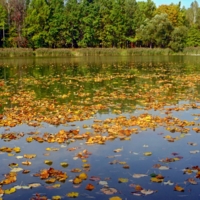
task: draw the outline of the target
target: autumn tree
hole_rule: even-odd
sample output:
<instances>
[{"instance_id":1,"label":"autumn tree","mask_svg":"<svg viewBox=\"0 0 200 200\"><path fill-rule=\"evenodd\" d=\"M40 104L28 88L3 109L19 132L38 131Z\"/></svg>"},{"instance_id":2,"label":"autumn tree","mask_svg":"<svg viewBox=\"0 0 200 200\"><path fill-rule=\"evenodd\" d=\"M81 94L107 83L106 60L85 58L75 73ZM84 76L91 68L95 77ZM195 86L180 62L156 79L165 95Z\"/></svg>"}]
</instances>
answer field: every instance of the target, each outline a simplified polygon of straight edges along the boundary
<instances>
[{"instance_id":1,"label":"autumn tree","mask_svg":"<svg viewBox=\"0 0 200 200\"><path fill-rule=\"evenodd\" d=\"M163 4L158 7L155 11L155 15L159 14L166 13L168 18L171 22L174 27L182 26L185 25L185 21L186 15L183 9L181 9L181 4L179 3L180 4L175 4L171 3L173 4L167 5Z\"/></svg>"},{"instance_id":2,"label":"autumn tree","mask_svg":"<svg viewBox=\"0 0 200 200\"><path fill-rule=\"evenodd\" d=\"M16 46L21 47L26 46L26 41L24 37L22 35L22 30L25 16L26 6L26 1L24 0L9 0L10 8L9 15L10 21L9 38L9 42L11 46Z\"/></svg>"}]
</instances>

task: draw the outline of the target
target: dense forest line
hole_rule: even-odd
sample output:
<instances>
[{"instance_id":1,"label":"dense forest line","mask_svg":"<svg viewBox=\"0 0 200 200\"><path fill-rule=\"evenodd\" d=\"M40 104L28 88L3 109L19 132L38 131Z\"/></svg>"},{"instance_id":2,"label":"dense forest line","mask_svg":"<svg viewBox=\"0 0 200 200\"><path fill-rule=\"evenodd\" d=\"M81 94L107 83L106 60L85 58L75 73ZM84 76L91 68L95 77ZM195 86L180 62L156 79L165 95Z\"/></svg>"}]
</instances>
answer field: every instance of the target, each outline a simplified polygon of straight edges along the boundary
<instances>
[{"instance_id":1,"label":"dense forest line","mask_svg":"<svg viewBox=\"0 0 200 200\"><path fill-rule=\"evenodd\" d=\"M157 7L153 1L149 0L145 1L127 0L35 0L0 0L0 47L27 47L35 49L43 47L48 48L61 48L102 47L106 48L114 47L118 48L141 47L149 47L170 48L174 51L181 51L186 47L195 47L200 46L200 8L197 1L192 2L190 8L181 7L181 3L177 4L161 5Z\"/></svg>"}]
</instances>

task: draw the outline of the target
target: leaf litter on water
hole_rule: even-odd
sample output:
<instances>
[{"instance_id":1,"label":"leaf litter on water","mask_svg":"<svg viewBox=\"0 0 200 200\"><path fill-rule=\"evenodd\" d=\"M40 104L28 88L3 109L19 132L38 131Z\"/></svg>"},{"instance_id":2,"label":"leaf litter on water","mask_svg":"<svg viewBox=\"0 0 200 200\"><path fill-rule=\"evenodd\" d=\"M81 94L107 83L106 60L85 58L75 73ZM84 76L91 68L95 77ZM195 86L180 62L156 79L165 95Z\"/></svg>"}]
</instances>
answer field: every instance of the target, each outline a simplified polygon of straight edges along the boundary
<instances>
[{"instance_id":1,"label":"leaf litter on water","mask_svg":"<svg viewBox=\"0 0 200 200\"><path fill-rule=\"evenodd\" d=\"M75 92L74 97L78 96L83 99L76 105L56 103L58 99L67 99L70 94L58 94L56 100L49 100L46 98L37 100L35 91L19 90L19 93L11 94L5 84L5 89L0 95L9 96L11 105L19 105L14 108L8 106L0 119L0 127L12 127L6 129L11 133L1 134L1 141L6 142L14 140L20 140L24 137L27 144L30 145L37 143L41 145L46 143L57 144L62 148L66 147L77 140L85 141L88 146L93 145L103 145L117 139L120 141L127 142L136 134L142 133L150 129L154 130L158 127L166 128L166 135L164 139L171 143L188 138L184 136L189 135L190 130L199 134L200 130L196 122L183 120L173 116L175 112L182 112L189 109L196 110L200 108L199 103L177 104L173 102L179 99L186 99L187 95L191 95L190 99L194 98L191 93L184 95L185 88L193 88L195 91L195 85L199 80L199 74L188 74L184 76L171 76L172 80L168 80L161 70L158 75L154 74L149 74L149 76L139 75L134 75L116 74L109 77L105 76L91 77L73 77L71 80L68 76L63 75L66 80L70 79L70 87L73 86L72 82L75 81L84 88L84 82L93 81L96 83L103 83L103 81L111 81L118 78L125 80L130 80L133 78L142 79L141 84L137 81L143 90L132 93L132 86L125 82L119 85L117 81L112 82L116 86L113 91L106 93L106 87L102 90L95 90L92 99L87 91ZM59 170L52 168L44 169L36 173L33 169L34 176L47 183L52 187L59 181L63 184L68 177L65 169ZM20 125L22 121L30 127L40 129L43 122L55 126L63 125L73 123L72 129L67 127L62 129L58 128L56 133L39 133L35 131L27 133L14 133L10 132L12 128ZM79 173L83 170L83 173L90 171L94 167L92 163L87 163L90 159L90 153L81 149L80 147L69 147L67 152L75 152L73 159L78 163L80 159L86 163L77 166L69 172ZM15 154L22 152L27 160L21 163L25 165L35 165L34 161L37 160L39 155L26 153L21 147L9 147L9 145L0 147L1 153L8 152L8 156L13 155L18 159L22 159L22 157ZM115 104L115 100L124 102L125 99L141 103L140 110L138 106L133 106L136 111L144 110L144 113L128 117L123 114L121 104ZM18 167L16 161L10 161L11 172L18 173L18 175L10 175L1 181L2 185L17 182L17 177L23 169ZM163 170L174 169L170 167L171 163L183 159L179 156L175 155L171 158L158 159L159 162L167 163L168 167L157 163L153 166L154 170ZM184 174L194 174L194 178L189 178L185 180L194 186L200 176L199 167L192 166L184 169ZM130 161L129 165L124 161L112 161L116 168L121 163L126 170L134 170L132 178L141 178L147 176L146 174L138 174ZM115 117L102 120L97 119L92 117L100 111L106 111L107 113L110 108ZM90 178L91 181L99 181L99 184L105 189L101 191L106 194L116 190L108 187L108 182L105 184L99 180L99 173ZM152 194L157 190L141 189L143 188L135 185L136 195L148 195ZM160 174L154 174L151 179L155 182L169 185L173 183L165 180ZM44 85L45 88L45 78L49 86L55 83L61 78L43 77ZM77 180L77 183L86 179L85 177L77 174L72 174L73 180ZM46 151L53 153L62 151L59 147L47 147ZM83 129L91 128L83 132L79 127L75 128L77 121L84 121ZM115 153L121 152L123 157L126 152L126 148L118 148L114 149ZM32 81L37 85L41 81L27 78L24 84L28 84ZM45 163L51 165L57 164L51 157L49 161L45 160ZM160 110L164 115L156 115L151 112L152 109L156 111ZM93 119L93 124L89 125L83 120ZM151 79L157 77L155 86L151 83ZM174 188L177 192L183 189L177 185ZM62 162L59 167L63 166L67 167L69 163ZM197 146L196 142L187 142L191 146ZM190 154L198 154L198 150L191 150ZM126 183L127 179L121 178L119 183ZM142 155L151 156L153 152L146 152ZM68 196L72 198L78 197L76 193L72 194ZM165 92L172 92L168 97ZM59 199L59 195L51 197ZM196 93L195 100L199 101ZM23 187L29 188L29 186L24 185ZM163 79L158 77L162 75ZM38 199L41 196L36 195ZM33 162L29 161L34 158ZM177 83L178 87L173 83ZM80 148L80 152L76 151ZM88 191L92 187L88 187ZM173 92L176 91L176 96ZM147 145L142 146L147 148ZM133 150L138 152L138 149ZM178 136L172 134L179 134ZM157 154L156 151L153 156ZM137 155L140 153L133 153Z\"/></svg>"}]
</instances>

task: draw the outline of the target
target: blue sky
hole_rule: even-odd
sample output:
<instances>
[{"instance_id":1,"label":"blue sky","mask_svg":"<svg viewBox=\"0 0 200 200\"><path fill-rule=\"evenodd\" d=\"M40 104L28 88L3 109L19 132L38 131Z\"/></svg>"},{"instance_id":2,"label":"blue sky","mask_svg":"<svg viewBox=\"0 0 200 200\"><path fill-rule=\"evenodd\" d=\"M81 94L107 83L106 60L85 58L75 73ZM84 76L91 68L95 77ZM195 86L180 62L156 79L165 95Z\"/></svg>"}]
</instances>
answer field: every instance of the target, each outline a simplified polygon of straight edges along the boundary
<instances>
[{"instance_id":1,"label":"blue sky","mask_svg":"<svg viewBox=\"0 0 200 200\"><path fill-rule=\"evenodd\" d=\"M169 1L163 0L152 0L156 5L157 7L162 4L167 4L168 5L172 3L177 4L179 3L179 1L181 2L181 7L186 6L184 7L189 8L191 4L194 0L170 0ZM198 3L198 0L197 1Z\"/></svg>"}]
</instances>

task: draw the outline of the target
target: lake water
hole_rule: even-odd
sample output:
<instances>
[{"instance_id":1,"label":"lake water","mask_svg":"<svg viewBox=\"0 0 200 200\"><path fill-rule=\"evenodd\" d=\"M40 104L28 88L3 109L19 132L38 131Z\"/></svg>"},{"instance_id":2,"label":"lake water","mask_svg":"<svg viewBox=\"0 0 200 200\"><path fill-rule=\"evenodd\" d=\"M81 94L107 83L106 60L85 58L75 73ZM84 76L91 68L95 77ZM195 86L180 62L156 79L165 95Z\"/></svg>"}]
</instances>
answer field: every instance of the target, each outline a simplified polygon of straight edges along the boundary
<instances>
[{"instance_id":1,"label":"lake water","mask_svg":"<svg viewBox=\"0 0 200 200\"><path fill-rule=\"evenodd\" d=\"M0 173L1 188L0 195L4 199L69 199L68 195L78 195L77 199L95 199L100 200L113 198L126 200L133 199L199 199L200 151L200 57L196 56L161 56L155 57L140 56L136 57L97 57L75 58L0 59L0 160L1 158ZM74 173L72 169L78 169L82 171ZM63 174L67 174L67 178L60 179ZM21 170L30 170L29 174ZM63 167L63 162L69 165ZM11 172L20 170L16 174ZM84 178L80 178L81 172ZM34 183L33 187L29 186Z\"/></svg>"}]
</instances>

